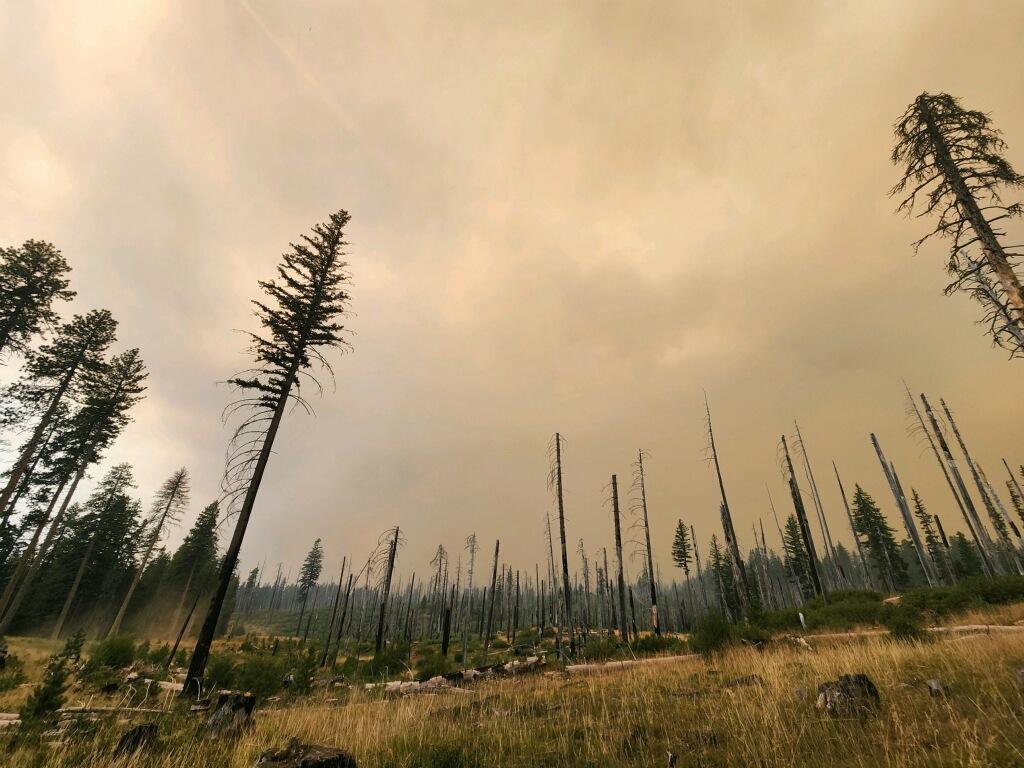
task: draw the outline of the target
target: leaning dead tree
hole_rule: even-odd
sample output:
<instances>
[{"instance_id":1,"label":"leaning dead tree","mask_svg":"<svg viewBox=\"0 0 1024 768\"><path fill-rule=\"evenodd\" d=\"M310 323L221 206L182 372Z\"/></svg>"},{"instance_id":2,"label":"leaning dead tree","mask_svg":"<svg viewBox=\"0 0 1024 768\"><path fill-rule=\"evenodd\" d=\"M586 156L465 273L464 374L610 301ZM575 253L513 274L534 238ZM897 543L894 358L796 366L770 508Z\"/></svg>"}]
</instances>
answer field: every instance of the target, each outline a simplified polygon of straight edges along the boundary
<instances>
[{"instance_id":1,"label":"leaning dead tree","mask_svg":"<svg viewBox=\"0 0 1024 768\"><path fill-rule=\"evenodd\" d=\"M945 438L943 431L925 394L921 393L920 398L933 435L950 474L954 481L962 503L960 507L966 524L981 557L984 568L989 576L995 576L996 570L991 551L992 543L987 531L981 521L957 464Z\"/></svg>"},{"instance_id":2,"label":"leaning dead tree","mask_svg":"<svg viewBox=\"0 0 1024 768\"><path fill-rule=\"evenodd\" d=\"M377 632L375 642L375 652L380 653L384 645L385 633L385 622L398 546L404 541L400 538L400 531L398 526L382 534L378 544L375 557L384 559L384 568L380 585L381 595Z\"/></svg>"},{"instance_id":3,"label":"leaning dead tree","mask_svg":"<svg viewBox=\"0 0 1024 768\"><path fill-rule=\"evenodd\" d=\"M952 414L944 400L940 398L940 404L960 447L993 527L998 536L1001 550L1007 565L1012 562L1017 571L1021 571L1019 562L1013 562L1016 558L1013 545L1010 540L1006 522L1007 515L1001 501L988 483L981 467L972 457L959 430Z\"/></svg>"},{"instance_id":4,"label":"leaning dead tree","mask_svg":"<svg viewBox=\"0 0 1024 768\"><path fill-rule=\"evenodd\" d=\"M914 521L894 467L886 458L875 434L871 432L870 440L874 448L896 504L900 512L907 532L918 558L919 564L929 586L935 586L936 580L928 554L924 547Z\"/></svg>"},{"instance_id":5,"label":"leaning dead tree","mask_svg":"<svg viewBox=\"0 0 1024 768\"><path fill-rule=\"evenodd\" d=\"M820 577L818 558L792 461L784 434L781 438L781 445L785 462L784 467L786 477L790 490L796 516L804 546L808 556L808 568L815 593L821 596L824 603L828 603L827 592Z\"/></svg>"},{"instance_id":6,"label":"leaning dead tree","mask_svg":"<svg viewBox=\"0 0 1024 768\"><path fill-rule=\"evenodd\" d=\"M835 462L833 462L834 471L853 539L857 552L859 561L864 573L865 584L870 588L874 589L873 579L864 554L862 544L856 528L844 487L837 468Z\"/></svg>"},{"instance_id":7,"label":"leaning dead tree","mask_svg":"<svg viewBox=\"0 0 1024 768\"><path fill-rule=\"evenodd\" d=\"M344 229L351 216L343 210L331 215L327 222L318 224L286 253L277 269L278 279L258 283L268 299L254 302L264 333L249 335L256 366L229 381L243 396L226 409L226 415L245 414L231 441L223 479L226 507L230 511L237 506L237 522L221 564L218 579L191 659L183 696L202 683L214 634L236 565L244 536L284 413L290 404L312 412L300 389L303 382L322 388L311 371L314 363L330 373L331 368L323 353L330 349L348 349L347 331L340 321L348 315L350 277L344 259Z\"/></svg>"},{"instance_id":8,"label":"leaning dead tree","mask_svg":"<svg viewBox=\"0 0 1024 768\"><path fill-rule=\"evenodd\" d=\"M730 509L727 499L714 436L709 404L705 395L706 419L710 457L714 465L721 497L721 513L724 535L726 540L728 553L733 562L732 572L740 602L740 610L745 617L749 590L744 564L740 554Z\"/></svg>"},{"instance_id":9,"label":"leaning dead tree","mask_svg":"<svg viewBox=\"0 0 1024 768\"><path fill-rule=\"evenodd\" d=\"M840 569L837 553L831 535L827 520L810 463L807 447L798 424L794 418L794 424L796 440L796 446L800 453L803 460L805 474L811 491L811 495L815 508L823 541L833 573L834 585L845 579Z\"/></svg>"},{"instance_id":10,"label":"leaning dead tree","mask_svg":"<svg viewBox=\"0 0 1024 768\"><path fill-rule=\"evenodd\" d=\"M966 291L1005 318L1006 323L992 325L993 341L1019 355L1023 353L1017 331L1024 331L1024 292L1014 267L1020 255L1002 242L1007 221L1022 214L1021 203L1004 203L1003 191L1024 186L1024 180L1002 154L1007 147L986 113L966 109L951 95L921 93L894 126L896 140L891 160L904 168L902 179L890 191L900 199L898 209L909 214L919 207L918 216L937 215L938 220L934 229L915 243L915 250L936 234L952 241L947 268L954 279L945 292ZM975 262L960 255L976 245L982 257ZM993 290L991 296L977 290L979 280ZM1017 329L1010 333L1004 327Z\"/></svg>"}]
</instances>

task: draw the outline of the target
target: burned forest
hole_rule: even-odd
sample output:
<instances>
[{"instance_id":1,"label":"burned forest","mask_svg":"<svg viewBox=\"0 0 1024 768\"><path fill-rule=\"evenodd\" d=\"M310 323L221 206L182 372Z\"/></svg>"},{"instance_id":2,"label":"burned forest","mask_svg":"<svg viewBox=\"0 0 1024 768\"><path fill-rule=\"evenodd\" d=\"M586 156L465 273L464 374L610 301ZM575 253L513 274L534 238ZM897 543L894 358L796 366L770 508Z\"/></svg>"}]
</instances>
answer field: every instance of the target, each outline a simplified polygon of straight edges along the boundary
<instances>
[{"instance_id":1,"label":"burned forest","mask_svg":"<svg viewBox=\"0 0 1024 768\"><path fill-rule=\"evenodd\" d=\"M227 6L56 11L33 2L0 21L13 118L0 124L0 175L8 211L0 215L0 766L195 768L583 766L1024 766L1024 452L1017 395L1024 357L1024 116L1013 58L1024 10L998 1L954 29L953 6L782 4L772 14L689 3L631 8L284 4L248 0ZM990 45L961 50L984 30Z\"/></svg>"}]
</instances>

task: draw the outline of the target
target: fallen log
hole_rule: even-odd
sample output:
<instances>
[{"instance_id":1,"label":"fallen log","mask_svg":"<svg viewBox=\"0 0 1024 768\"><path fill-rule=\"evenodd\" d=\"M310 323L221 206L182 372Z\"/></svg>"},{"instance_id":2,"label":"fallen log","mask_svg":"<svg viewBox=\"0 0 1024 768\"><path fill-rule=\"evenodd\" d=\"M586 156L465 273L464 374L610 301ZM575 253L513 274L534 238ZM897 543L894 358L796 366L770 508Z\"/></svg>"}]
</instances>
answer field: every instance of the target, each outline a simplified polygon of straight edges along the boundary
<instances>
[{"instance_id":1,"label":"fallen log","mask_svg":"<svg viewBox=\"0 0 1024 768\"><path fill-rule=\"evenodd\" d=\"M597 674L643 666L649 666L675 663L683 660L695 658L697 654L683 654L685 655L662 656L639 659L570 665L565 667L566 673L573 675L584 675Z\"/></svg>"},{"instance_id":2,"label":"fallen log","mask_svg":"<svg viewBox=\"0 0 1024 768\"><path fill-rule=\"evenodd\" d=\"M69 718L93 715L124 715L147 714L168 714L165 710L146 708L116 707L96 707L79 706L75 707L66 707L58 710L57 713L60 718Z\"/></svg>"}]
</instances>

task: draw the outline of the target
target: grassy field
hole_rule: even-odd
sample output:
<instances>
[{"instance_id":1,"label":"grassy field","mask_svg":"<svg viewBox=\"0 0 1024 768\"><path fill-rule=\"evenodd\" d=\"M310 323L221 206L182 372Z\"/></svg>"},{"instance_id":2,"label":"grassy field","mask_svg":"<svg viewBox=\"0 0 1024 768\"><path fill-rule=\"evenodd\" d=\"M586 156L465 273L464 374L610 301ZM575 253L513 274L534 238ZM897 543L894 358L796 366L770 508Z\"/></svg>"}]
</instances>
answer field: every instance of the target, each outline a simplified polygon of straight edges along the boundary
<instances>
[{"instance_id":1,"label":"grassy field","mask_svg":"<svg viewBox=\"0 0 1024 768\"><path fill-rule=\"evenodd\" d=\"M360 766L666 766L670 751L678 756L677 766L989 766L1024 765L1024 695L1016 676L1024 666L1024 644L1020 635L978 634L919 643L872 637L839 643L817 641L810 652L781 641L761 651L739 646L713 658L692 656L673 663L580 677L557 672L479 683L462 692L391 699L359 689L331 691L259 708L255 728L237 742L221 743L197 738L201 718L179 712L150 718L161 723L160 744L147 754L114 762L109 757L126 724L113 722L55 748L26 737L12 739L0 754L0 764L14 766L151 766L163 768L249 767L263 748L285 744L290 737L344 748L356 756ZM877 715L841 721L816 711L814 691L820 682L851 672L865 672L881 690L882 706ZM29 659L27 670L30 677L50 644L13 641L12 650ZM0 696L0 709L15 708L27 689L15 689ZM945 695L932 697L923 681L939 678ZM68 704L75 704L91 694L82 690L69 692Z\"/></svg>"}]
</instances>

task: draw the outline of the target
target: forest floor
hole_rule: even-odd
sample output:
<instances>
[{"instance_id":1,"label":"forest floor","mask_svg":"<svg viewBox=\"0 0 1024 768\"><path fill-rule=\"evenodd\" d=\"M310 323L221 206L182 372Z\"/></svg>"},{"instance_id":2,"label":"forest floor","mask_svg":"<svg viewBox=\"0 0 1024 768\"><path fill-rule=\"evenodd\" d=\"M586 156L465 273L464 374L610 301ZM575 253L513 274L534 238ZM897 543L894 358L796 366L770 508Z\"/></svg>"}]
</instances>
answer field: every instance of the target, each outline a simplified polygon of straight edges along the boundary
<instances>
[{"instance_id":1,"label":"forest floor","mask_svg":"<svg viewBox=\"0 0 1024 768\"><path fill-rule=\"evenodd\" d=\"M202 717L174 707L166 714L140 716L134 722L159 722L159 743L145 753L115 761L110 756L127 723L112 721L54 747L23 736L0 746L0 763L5 766L203 768L248 768L265 748L285 745L290 738L347 749L363 767L574 766L667 766L670 752L677 756L676 767L715 766L723 768L791 766L1024 766L1024 639L1016 633L981 633L965 635L944 634L926 642L899 642L873 634L838 643L808 635L810 650L785 641L771 643L760 650L738 646L714 657L688 656L671 663L635 667L597 676L572 676L556 671L478 682L456 691L392 698L360 687L325 689L304 697L261 703L252 731L232 742L200 739ZM864 673L879 687L881 707L862 717L838 718L819 712L815 705L817 685L848 673ZM11 638L11 650L25 660L28 679L35 679L51 643ZM1012 623L1024 614L1024 604L957 618L957 623ZM17 688L0 696L0 711L15 711L27 693ZM71 690L66 704L103 703L85 690ZM938 680L943 690L937 695L928 689L927 680ZM159 706L159 696L145 706Z\"/></svg>"}]
</instances>

